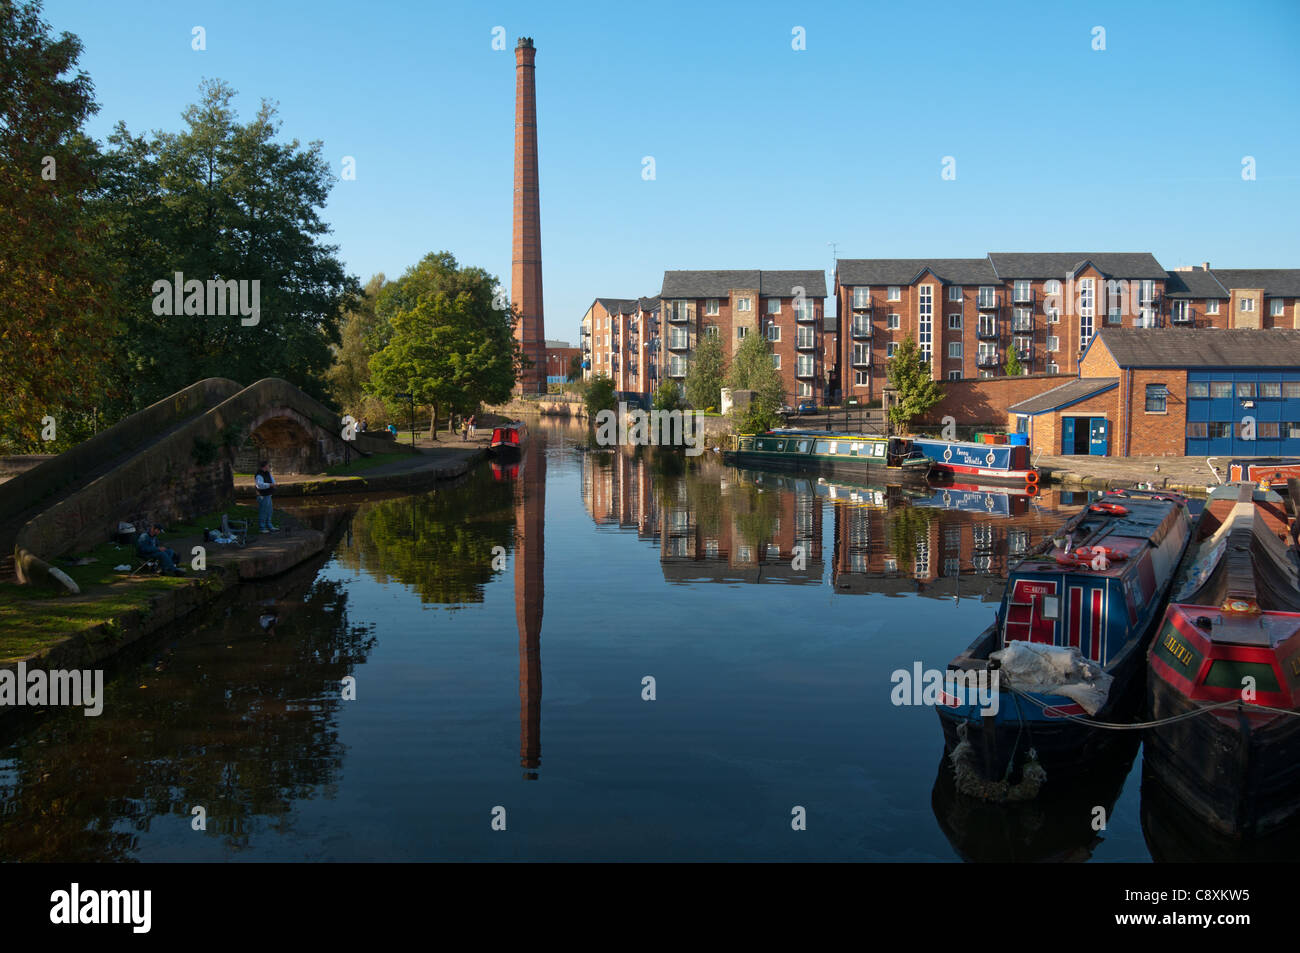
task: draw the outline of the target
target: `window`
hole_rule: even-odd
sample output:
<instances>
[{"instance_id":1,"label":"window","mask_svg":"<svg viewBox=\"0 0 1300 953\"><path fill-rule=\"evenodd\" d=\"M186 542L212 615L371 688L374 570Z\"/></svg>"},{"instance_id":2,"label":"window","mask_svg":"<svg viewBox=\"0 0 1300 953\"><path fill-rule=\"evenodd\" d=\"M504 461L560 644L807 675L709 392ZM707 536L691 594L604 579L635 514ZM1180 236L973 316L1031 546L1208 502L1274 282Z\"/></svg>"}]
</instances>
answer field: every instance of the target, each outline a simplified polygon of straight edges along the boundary
<instances>
[{"instance_id":1,"label":"window","mask_svg":"<svg viewBox=\"0 0 1300 953\"><path fill-rule=\"evenodd\" d=\"M1286 439L1300 439L1300 422L1292 421L1284 424L1286 431Z\"/></svg>"},{"instance_id":2,"label":"window","mask_svg":"<svg viewBox=\"0 0 1300 953\"><path fill-rule=\"evenodd\" d=\"M980 342L978 346L977 360L980 366L986 366L998 362L998 347L996 343Z\"/></svg>"},{"instance_id":3,"label":"window","mask_svg":"<svg viewBox=\"0 0 1300 953\"><path fill-rule=\"evenodd\" d=\"M863 286L858 286L853 288L853 300L852 304L854 308L865 308L869 306L869 287Z\"/></svg>"},{"instance_id":4,"label":"window","mask_svg":"<svg viewBox=\"0 0 1300 953\"><path fill-rule=\"evenodd\" d=\"M799 397L812 397L812 387L811 383L805 382L799 382Z\"/></svg>"},{"instance_id":5,"label":"window","mask_svg":"<svg viewBox=\"0 0 1300 953\"><path fill-rule=\"evenodd\" d=\"M962 287L953 285L949 287L948 296L948 300L951 302L961 302L963 297Z\"/></svg>"},{"instance_id":6,"label":"window","mask_svg":"<svg viewBox=\"0 0 1300 953\"><path fill-rule=\"evenodd\" d=\"M1032 301L1031 284L1029 280L1015 280L1013 288L1014 296L1014 301L1020 303Z\"/></svg>"},{"instance_id":7,"label":"window","mask_svg":"<svg viewBox=\"0 0 1300 953\"><path fill-rule=\"evenodd\" d=\"M707 325L704 330L706 337L717 339L719 335L719 330L717 325Z\"/></svg>"},{"instance_id":8,"label":"window","mask_svg":"<svg viewBox=\"0 0 1300 953\"><path fill-rule=\"evenodd\" d=\"M719 299L713 298L706 300L705 311L705 315L715 316L719 314Z\"/></svg>"},{"instance_id":9,"label":"window","mask_svg":"<svg viewBox=\"0 0 1300 953\"><path fill-rule=\"evenodd\" d=\"M961 314L948 314L948 330L962 330L963 324L963 319Z\"/></svg>"},{"instance_id":10,"label":"window","mask_svg":"<svg viewBox=\"0 0 1300 953\"><path fill-rule=\"evenodd\" d=\"M1258 386L1259 391L1258 396L1261 398L1281 398L1281 382L1260 382Z\"/></svg>"},{"instance_id":11,"label":"window","mask_svg":"<svg viewBox=\"0 0 1300 953\"><path fill-rule=\"evenodd\" d=\"M949 342L948 347L948 358L961 360L963 356L962 350L963 346L961 342Z\"/></svg>"},{"instance_id":12,"label":"window","mask_svg":"<svg viewBox=\"0 0 1300 953\"><path fill-rule=\"evenodd\" d=\"M781 310L781 300L778 298L769 298L767 301L767 313L772 314L779 314Z\"/></svg>"},{"instance_id":13,"label":"window","mask_svg":"<svg viewBox=\"0 0 1300 953\"><path fill-rule=\"evenodd\" d=\"M752 310L752 301L748 296L737 298L737 310L741 312L748 312Z\"/></svg>"},{"instance_id":14,"label":"window","mask_svg":"<svg viewBox=\"0 0 1300 953\"><path fill-rule=\"evenodd\" d=\"M870 363L870 345L866 344L853 344L852 363L855 365L866 365Z\"/></svg>"},{"instance_id":15,"label":"window","mask_svg":"<svg viewBox=\"0 0 1300 953\"><path fill-rule=\"evenodd\" d=\"M1173 322L1180 323L1188 323L1191 319L1191 314L1188 300L1178 300L1172 302L1171 313L1171 318Z\"/></svg>"},{"instance_id":16,"label":"window","mask_svg":"<svg viewBox=\"0 0 1300 953\"><path fill-rule=\"evenodd\" d=\"M870 336L872 333L870 317L855 315L852 320L851 331L854 336Z\"/></svg>"},{"instance_id":17,"label":"window","mask_svg":"<svg viewBox=\"0 0 1300 953\"><path fill-rule=\"evenodd\" d=\"M1187 388L1187 395L1189 399L1196 398L1208 398L1209 394L1209 382L1199 381L1194 382L1189 382Z\"/></svg>"},{"instance_id":18,"label":"window","mask_svg":"<svg viewBox=\"0 0 1300 953\"><path fill-rule=\"evenodd\" d=\"M962 377L962 371L949 371L947 376L949 380L960 380Z\"/></svg>"},{"instance_id":19,"label":"window","mask_svg":"<svg viewBox=\"0 0 1300 953\"><path fill-rule=\"evenodd\" d=\"M815 330L812 326L802 325L797 328L797 346L800 348L815 347Z\"/></svg>"},{"instance_id":20,"label":"window","mask_svg":"<svg viewBox=\"0 0 1300 953\"><path fill-rule=\"evenodd\" d=\"M1239 299L1239 310L1244 313L1255 312L1255 299L1246 297Z\"/></svg>"},{"instance_id":21,"label":"window","mask_svg":"<svg viewBox=\"0 0 1300 953\"><path fill-rule=\"evenodd\" d=\"M686 328L675 327L670 329L669 340L669 349L682 349L689 347L689 334Z\"/></svg>"},{"instance_id":22,"label":"window","mask_svg":"<svg viewBox=\"0 0 1300 953\"><path fill-rule=\"evenodd\" d=\"M814 359L812 355L806 354L801 354L797 356L797 362L796 375L800 377L810 377L814 375Z\"/></svg>"},{"instance_id":23,"label":"window","mask_svg":"<svg viewBox=\"0 0 1300 953\"><path fill-rule=\"evenodd\" d=\"M1112 325L1122 325L1122 313L1118 307L1113 307L1108 310L1107 317L1107 324Z\"/></svg>"},{"instance_id":24,"label":"window","mask_svg":"<svg viewBox=\"0 0 1300 953\"><path fill-rule=\"evenodd\" d=\"M779 325L774 322L770 322L767 326L766 331L767 340L778 343L781 339L781 329Z\"/></svg>"},{"instance_id":25,"label":"window","mask_svg":"<svg viewBox=\"0 0 1300 953\"><path fill-rule=\"evenodd\" d=\"M1082 279L1080 283L1079 300L1080 322L1080 349L1086 348L1093 334L1093 325L1095 306L1095 278Z\"/></svg>"},{"instance_id":26,"label":"window","mask_svg":"<svg viewBox=\"0 0 1300 953\"><path fill-rule=\"evenodd\" d=\"M806 298L799 302L795 302L794 309L796 314L797 320L806 321L816 318L814 302L812 298Z\"/></svg>"},{"instance_id":27,"label":"window","mask_svg":"<svg viewBox=\"0 0 1300 953\"><path fill-rule=\"evenodd\" d=\"M1232 422L1211 422L1206 425L1209 439L1229 439L1232 435Z\"/></svg>"},{"instance_id":28,"label":"window","mask_svg":"<svg viewBox=\"0 0 1300 953\"><path fill-rule=\"evenodd\" d=\"M1146 389L1146 413L1167 413L1167 407L1168 387L1164 384L1147 384Z\"/></svg>"},{"instance_id":29,"label":"window","mask_svg":"<svg viewBox=\"0 0 1300 953\"><path fill-rule=\"evenodd\" d=\"M869 382L869 371L861 370L854 371L854 384L857 386L866 386Z\"/></svg>"},{"instance_id":30,"label":"window","mask_svg":"<svg viewBox=\"0 0 1300 953\"><path fill-rule=\"evenodd\" d=\"M1059 336L1048 335L1046 339L1046 350L1049 352L1055 352L1059 351Z\"/></svg>"},{"instance_id":31,"label":"window","mask_svg":"<svg viewBox=\"0 0 1300 953\"><path fill-rule=\"evenodd\" d=\"M1293 399L1300 398L1300 381L1284 381L1282 387L1283 397L1287 399Z\"/></svg>"},{"instance_id":32,"label":"window","mask_svg":"<svg viewBox=\"0 0 1300 953\"><path fill-rule=\"evenodd\" d=\"M748 328L744 326L736 327L736 335L737 339L742 339L747 335Z\"/></svg>"},{"instance_id":33,"label":"window","mask_svg":"<svg viewBox=\"0 0 1300 953\"><path fill-rule=\"evenodd\" d=\"M1207 435L1207 424L1202 422L1188 422L1187 427L1187 438L1192 439L1206 439Z\"/></svg>"},{"instance_id":34,"label":"window","mask_svg":"<svg viewBox=\"0 0 1300 953\"><path fill-rule=\"evenodd\" d=\"M886 329L898 329L900 326L900 316L896 313L892 313L887 316L886 325Z\"/></svg>"},{"instance_id":35,"label":"window","mask_svg":"<svg viewBox=\"0 0 1300 953\"><path fill-rule=\"evenodd\" d=\"M1233 393L1231 381L1212 381L1210 384L1210 394L1211 398L1224 399L1230 399Z\"/></svg>"},{"instance_id":36,"label":"window","mask_svg":"<svg viewBox=\"0 0 1300 953\"><path fill-rule=\"evenodd\" d=\"M1206 301L1206 313L1209 315L1215 315L1219 314L1220 308L1220 303L1219 299L1210 299Z\"/></svg>"},{"instance_id":37,"label":"window","mask_svg":"<svg viewBox=\"0 0 1300 953\"><path fill-rule=\"evenodd\" d=\"M1059 374L1059 366L1054 362L1048 362L1046 369L1047 374Z\"/></svg>"},{"instance_id":38,"label":"window","mask_svg":"<svg viewBox=\"0 0 1300 953\"><path fill-rule=\"evenodd\" d=\"M1272 440L1279 439L1280 435L1280 423L1275 421L1267 421L1257 423L1257 439L1266 440Z\"/></svg>"},{"instance_id":39,"label":"window","mask_svg":"<svg viewBox=\"0 0 1300 953\"><path fill-rule=\"evenodd\" d=\"M886 357L891 358L893 357L898 347L898 342L888 342L886 346Z\"/></svg>"},{"instance_id":40,"label":"window","mask_svg":"<svg viewBox=\"0 0 1300 953\"><path fill-rule=\"evenodd\" d=\"M978 291L977 299L977 303L980 308L987 308L996 306L996 289L991 286L981 286Z\"/></svg>"},{"instance_id":41,"label":"window","mask_svg":"<svg viewBox=\"0 0 1300 953\"><path fill-rule=\"evenodd\" d=\"M781 355L778 353L771 354L773 365L777 370L781 370Z\"/></svg>"},{"instance_id":42,"label":"window","mask_svg":"<svg viewBox=\"0 0 1300 953\"><path fill-rule=\"evenodd\" d=\"M1281 317L1284 313L1284 301L1281 299L1272 299L1270 302L1270 315L1276 317Z\"/></svg>"},{"instance_id":43,"label":"window","mask_svg":"<svg viewBox=\"0 0 1300 953\"><path fill-rule=\"evenodd\" d=\"M889 286L887 292L887 301L901 301L901 290L900 286Z\"/></svg>"},{"instance_id":44,"label":"window","mask_svg":"<svg viewBox=\"0 0 1300 953\"><path fill-rule=\"evenodd\" d=\"M1256 396L1256 388L1254 382L1238 382L1236 386L1237 394L1237 398L1252 399Z\"/></svg>"},{"instance_id":45,"label":"window","mask_svg":"<svg viewBox=\"0 0 1300 953\"><path fill-rule=\"evenodd\" d=\"M922 360L929 363L932 359L933 321L933 285L924 285L919 290L919 318L918 341L920 348Z\"/></svg>"}]
</instances>

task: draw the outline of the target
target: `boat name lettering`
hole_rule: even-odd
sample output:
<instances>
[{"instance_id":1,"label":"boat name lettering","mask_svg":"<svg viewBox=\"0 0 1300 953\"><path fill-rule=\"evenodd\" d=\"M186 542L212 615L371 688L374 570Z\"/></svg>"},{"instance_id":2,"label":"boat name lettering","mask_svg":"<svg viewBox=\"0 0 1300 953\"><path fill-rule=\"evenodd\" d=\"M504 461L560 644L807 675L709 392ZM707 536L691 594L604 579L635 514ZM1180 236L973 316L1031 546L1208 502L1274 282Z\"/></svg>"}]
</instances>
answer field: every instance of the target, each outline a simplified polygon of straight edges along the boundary
<instances>
[{"instance_id":1,"label":"boat name lettering","mask_svg":"<svg viewBox=\"0 0 1300 953\"><path fill-rule=\"evenodd\" d=\"M1178 661L1185 667L1189 665L1193 657L1193 655L1189 648L1177 640L1172 634L1167 634L1164 640L1164 646L1173 656Z\"/></svg>"}]
</instances>

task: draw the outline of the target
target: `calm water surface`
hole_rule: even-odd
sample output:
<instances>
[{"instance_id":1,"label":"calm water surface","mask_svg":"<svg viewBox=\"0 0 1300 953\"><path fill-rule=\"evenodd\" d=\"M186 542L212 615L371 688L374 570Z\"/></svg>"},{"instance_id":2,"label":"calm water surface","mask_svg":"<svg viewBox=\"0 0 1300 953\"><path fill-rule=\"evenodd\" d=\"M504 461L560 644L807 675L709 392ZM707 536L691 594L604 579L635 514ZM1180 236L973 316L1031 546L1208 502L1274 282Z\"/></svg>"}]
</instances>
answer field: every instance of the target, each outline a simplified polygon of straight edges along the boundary
<instances>
[{"instance_id":1,"label":"calm water surface","mask_svg":"<svg viewBox=\"0 0 1300 953\"><path fill-rule=\"evenodd\" d=\"M1059 859L1144 860L1150 857L1140 816L1140 754L1100 769L1095 788L1043 807L993 808L956 797L943 766L942 733L932 709L891 705L891 672L921 664L939 669L992 618L1008 558L1043 539L1081 500L937 491L921 497L728 469L715 461L587 452L580 431L543 423L519 472L482 467L457 486L426 494L360 503L329 553L280 580L241 590L237 599L116 667L101 718L52 712L0 749L0 858L12 860L833 859L856 860ZM1110 806L1106 831L1091 830L1091 806ZM191 829L193 807L206 808L207 831ZM807 811L806 831L790 828L795 805ZM339 698L344 677L355 677L356 700ZM506 831L490 826L497 807L505 808ZM645 677L654 678L655 701L642 700Z\"/></svg>"}]
</instances>

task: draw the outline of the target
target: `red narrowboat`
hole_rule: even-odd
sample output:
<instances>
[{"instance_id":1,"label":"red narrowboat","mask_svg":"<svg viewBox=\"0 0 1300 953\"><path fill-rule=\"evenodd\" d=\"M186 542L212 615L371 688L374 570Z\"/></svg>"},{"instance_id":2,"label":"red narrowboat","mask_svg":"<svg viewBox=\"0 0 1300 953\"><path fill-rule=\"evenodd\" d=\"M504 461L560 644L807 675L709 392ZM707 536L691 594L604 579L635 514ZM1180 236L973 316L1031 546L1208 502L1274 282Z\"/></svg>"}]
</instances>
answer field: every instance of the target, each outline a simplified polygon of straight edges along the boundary
<instances>
[{"instance_id":1,"label":"red narrowboat","mask_svg":"<svg viewBox=\"0 0 1300 953\"><path fill-rule=\"evenodd\" d=\"M527 439L527 426L519 420L493 428L492 434L489 445L489 453L500 459L506 460L517 459L521 454Z\"/></svg>"}]
</instances>

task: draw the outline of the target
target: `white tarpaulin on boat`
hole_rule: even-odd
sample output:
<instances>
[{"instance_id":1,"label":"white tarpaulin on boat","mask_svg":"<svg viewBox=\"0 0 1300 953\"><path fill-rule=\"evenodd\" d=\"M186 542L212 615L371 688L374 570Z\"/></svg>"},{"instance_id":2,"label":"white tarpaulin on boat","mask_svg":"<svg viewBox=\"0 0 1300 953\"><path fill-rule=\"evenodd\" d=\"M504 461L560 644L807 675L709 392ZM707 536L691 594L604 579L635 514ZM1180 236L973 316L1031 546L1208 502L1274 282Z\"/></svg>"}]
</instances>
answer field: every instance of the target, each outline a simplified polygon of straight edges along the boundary
<instances>
[{"instance_id":1,"label":"white tarpaulin on boat","mask_svg":"<svg viewBox=\"0 0 1300 953\"><path fill-rule=\"evenodd\" d=\"M1057 694L1070 698L1092 715L1105 703L1113 678L1097 664L1082 657L1077 648L1019 641L1012 641L1003 649L991 653L990 658L1000 662L1000 680L1021 691Z\"/></svg>"}]
</instances>

